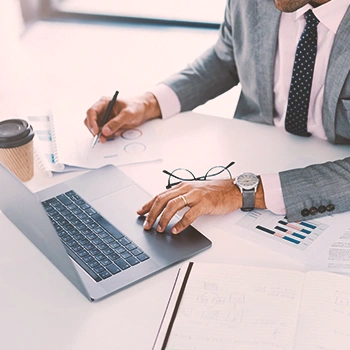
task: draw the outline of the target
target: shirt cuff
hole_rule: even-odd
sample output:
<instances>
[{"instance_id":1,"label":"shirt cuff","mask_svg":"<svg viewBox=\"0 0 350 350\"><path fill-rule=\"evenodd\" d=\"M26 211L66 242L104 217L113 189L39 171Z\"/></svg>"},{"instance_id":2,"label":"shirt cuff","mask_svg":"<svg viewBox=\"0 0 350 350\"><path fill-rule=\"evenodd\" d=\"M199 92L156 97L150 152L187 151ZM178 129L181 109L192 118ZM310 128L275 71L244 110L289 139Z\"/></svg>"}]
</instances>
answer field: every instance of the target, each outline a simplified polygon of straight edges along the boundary
<instances>
[{"instance_id":1,"label":"shirt cuff","mask_svg":"<svg viewBox=\"0 0 350 350\"><path fill-rule=\"evenodd\" d=\"M178 97L174 91L166 84L160 83L150 90L150 91L156 98L160 107L162 118L165 119L170 117L181 112L181 105Z\"/></svg>"},{"instance_id":2,"label":"shirt cuff","mask_svg":"<svg viewBox=\"0 0 350 350\"><path fill-rule=\"evenodd\" d=\"M286 215L286 210L284 202L283 196L280 179L278 174L265 174L260 176L262 183L264 191L264 196L265 202L267 209L275 214L280 215Z\"/></svg>"}]
</instances>

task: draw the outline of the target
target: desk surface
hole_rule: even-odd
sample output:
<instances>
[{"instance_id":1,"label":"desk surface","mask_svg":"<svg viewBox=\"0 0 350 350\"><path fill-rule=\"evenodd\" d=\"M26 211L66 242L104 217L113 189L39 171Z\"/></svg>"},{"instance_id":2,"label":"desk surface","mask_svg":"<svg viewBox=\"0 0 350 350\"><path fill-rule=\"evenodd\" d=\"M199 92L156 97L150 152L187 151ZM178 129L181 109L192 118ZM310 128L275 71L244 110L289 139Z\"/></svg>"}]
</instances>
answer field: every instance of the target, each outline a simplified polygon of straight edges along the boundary
<instances>
[{"instance_id":1,"label":"desk surface","mask_svg":"<svg viewBox=\"0 0 350 350\"><path fill-rule=\"evenodd\" d=\"M172 267L135 285L96 303L90 303L1 213L0 218L0 275L3 283L0 291L1 329L1 347L5 349L136 349L151 349L169 296L176 273L180 265ZM226 165L232 160L237 161L232 169L233 175L247 169L258 173L273 172L286 169L299 160L322 162L346 157L349 153L349 146L335 146L314 138L302 138L288 134L283 130L268 126L192 113L184 113L164 121L160 120L152 121L160 141L163 161L125 166L120 168L153 195L164 190L167 178L162 169L171 170L178 167L187 167L197 174L203 173L213 165ZM214 227L216 216L204 216L195 221L195 226L214 242L212 248L195 256L192 260L209 262L243 264L303 270L302 264L278 253L260 247ZM27 183L28 188L35 191L77 174L61 174L50 179L37 169L35 177Z\"/></svg>"},{"instance_id":2,"label":"desk surface","mask_svg":"<svg viewBox=\"0 0 350 350\"><path fill-rule=\"evenodd\" d=\"M142 282L113 295L97 303L89 303L71 283L0 213L0 309L1 349L55 350L69 349L80 350L95 349L142 350L151 348L157 332L179 265L170 268ZM26 64L18 75L30 85L34 82L41 88L33 88L33 94L21 94L27 103L21 100L24 114L35 113L38 105L40 112L54 93L51 88L77 84L87 86L90 91L92 102L102 94L114 91L116 82L123 93L131 94L148 88L168 74L181 68L216 39L215 33L193 31L188 41L188 31L174 30L137 29L58 23L39 23L24 37L24 49L44 74L28 72ZM242 171L275 172L289 167L299 160L320 162L349 156L349 147L331 145L315 138L302 139L272 127L234 120L187 113L165 120L152 120L162 147L163 161L120 167L152 195L164 190L167 178L162 169L172 170L178 167L190 168L195 174L201 174L214 165L226 165L232 160L237 161L232 170L234 176ZM198 219L194 225L214 242L212 248L194 257L194 261L256 265L300 270L304 268L302 264L278 253L270 251L215 228L213 224L217 217L204 216ZM34 192L77 174L61 174L50 179L36 168L35 178L27 183L28 188ZM230 92L224 99L216 100L212 114L230 116L237 97ZM128 47L127 53L118 51L115 56L105 51L111 41L118 42L118 48ZM10 106L16 106L18 93L7 87L8 95L6 100ZM3 105L0 116L7 117ZM107 69L112 70L109 75L102 74ZM129 79L132 74L140 79ZM28 112L29 101L33 108Z\"/></svg>"}]
</instances>

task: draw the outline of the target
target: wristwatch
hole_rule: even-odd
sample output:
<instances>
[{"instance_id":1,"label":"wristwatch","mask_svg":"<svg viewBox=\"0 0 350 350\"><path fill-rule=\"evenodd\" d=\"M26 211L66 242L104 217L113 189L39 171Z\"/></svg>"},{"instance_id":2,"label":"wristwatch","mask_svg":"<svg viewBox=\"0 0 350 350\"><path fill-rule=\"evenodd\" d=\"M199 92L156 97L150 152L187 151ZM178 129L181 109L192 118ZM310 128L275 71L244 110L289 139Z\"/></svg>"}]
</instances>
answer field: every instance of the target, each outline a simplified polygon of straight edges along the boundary
<instances>
[{"instance_id":1,"label":"wristwatch","mask_svg":"<svg viewBox=\"0 0 350 350\"><path fill-rule=\"evenodd\" d=\"M256 191L259 183L259 178L254 174L250 172L245 172L240 174L239 174L234 181L234 183L240 190L242 194L242 202L243 202L241 210L244 211L252 211L254 208Z\"/></svg>"}]
</instances>

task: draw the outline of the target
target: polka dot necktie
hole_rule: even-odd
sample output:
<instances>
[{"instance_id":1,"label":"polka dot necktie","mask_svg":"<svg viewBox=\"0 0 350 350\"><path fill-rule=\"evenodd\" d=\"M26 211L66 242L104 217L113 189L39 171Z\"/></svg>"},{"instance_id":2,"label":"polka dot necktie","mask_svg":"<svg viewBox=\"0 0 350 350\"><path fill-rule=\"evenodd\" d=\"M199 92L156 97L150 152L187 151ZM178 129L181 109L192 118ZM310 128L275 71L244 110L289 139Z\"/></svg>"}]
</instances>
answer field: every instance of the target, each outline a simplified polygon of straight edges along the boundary
<instances>
[{"instance_id":1,"label":"polka dot necktie","mask_svg":"<svg viewBox=\"0 0 350 350\"><path fill-rule=\"evenodd\" d=\"M285 123L285 129L290 133L301 136L308 136L312 135L307 130L307 121L311 88L315 61L317 49L317 26L319 21L310 9L305 14L306 24L298 44L294 63L290 89L288 98L288 102Z\"/></svg>"}]
</instances>

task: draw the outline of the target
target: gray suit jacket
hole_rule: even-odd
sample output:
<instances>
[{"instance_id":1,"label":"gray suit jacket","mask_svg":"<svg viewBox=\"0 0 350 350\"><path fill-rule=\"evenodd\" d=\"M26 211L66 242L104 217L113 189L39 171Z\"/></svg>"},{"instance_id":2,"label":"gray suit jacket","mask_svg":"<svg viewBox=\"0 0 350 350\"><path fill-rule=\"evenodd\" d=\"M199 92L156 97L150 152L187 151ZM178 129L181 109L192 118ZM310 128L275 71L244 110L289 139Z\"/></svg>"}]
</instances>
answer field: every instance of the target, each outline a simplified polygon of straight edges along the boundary
<instances>
[{"instance_id":1,"label":"gray suit jacket","mask_svg":"<svg viewBox=\"0 0 350 350\"><path fill-rule=\"evenodd\" d=\"M281 13L274 5L274 0L229 0L225 12L225 19L220 29L220 35L217 43L181 72L173 75L163 82L172 88L180 99L182 111L190 110L223 93L241 82L242 91L235 114L235 118L273 125L274 108L273 91L275 57L279 24ZM293 221L318 217L330 213L322 211L327 207L336 213L350 210L350 157L343 160L281 172L280 176L288 220ZM329 142L336 143L350 144L350 8L349 8L337 32L331 53L325 84L323 107L323 125ZM313 207L312 213L307 213Z\"/></svg>"}]
</instances>

